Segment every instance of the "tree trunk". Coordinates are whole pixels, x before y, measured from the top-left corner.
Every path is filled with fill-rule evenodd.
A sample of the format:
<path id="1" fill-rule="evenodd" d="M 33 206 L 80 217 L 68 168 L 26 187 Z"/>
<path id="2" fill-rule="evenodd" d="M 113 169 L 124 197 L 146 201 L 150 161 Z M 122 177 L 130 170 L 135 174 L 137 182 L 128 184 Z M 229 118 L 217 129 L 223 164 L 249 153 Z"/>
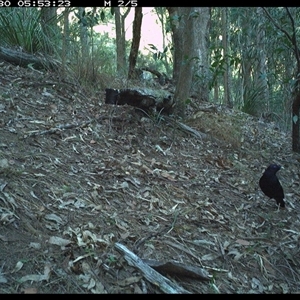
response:
<path id="1" fill-rule="evenodd" d="M 268 73 L 267 68 L 268 62 L 267 64 L 266 44 L 267 44 L 265 28 L 265 24 L 263 16 L 263 11 L 260 6 L 257 10 L 257 14 L 259 17 L 260 22 L 258 22 L 258 26 L 256 32 L 256 48 L 258 53 L 257 58 L 257 70 L 254 75 L 254 84 L 258 91 L 258 97 L 255 98 L 254 109 L 255 107 L 255 114 L 259 114 L 262 110 L 261 107 L 261 103 L 260 99 L 264 99 L 268 107 L 269 105 L 269 100 L 268 79 L 267 75 Z"/>
<path id="2" fill-rule="evenodd" d="M 89 45 L 88 31 L 88 27 L 83 24 L 83 22 L 80 22 L 80 33 L 81 51 L 82 57 L 88 58 L 89 50 L 88 44 Z M 79 16 L 84 17 L 85 8 L 83 7 L 78 7 Z"/>
<path id="3" fill-rule="evenodd" d="M 140 42 L 141 32 L 141 27 L 143 14 L 142 13 L 142 7 L 136 7 L 135 10 L 135 15 L 133 25 L 133 36 L 130 54 L 129 57 L 129 66 L 128 79 L 131 79 L 135 78 L 135 73 L 136 75 L 135 69 L 138 53 L 139 46 Z"/>
<path id="4" fill-rule="evenodd" d="M 185 113 L 185 103 L 188 98 L 190 94 L 192 82 L 192 69 L 193 59 L 192 61 L 194 46 L 194 41 L 195 43 L 193 28 L 193 20 L 190 16 L 192 9 L 191 7 L 178 7 L 178 13 L 181 19 L 180 23 L 181 23 L 178 29 L 181 34 L 181 38 L 182 42 L 174 44 L 175 50 L 181 54 L 181 64 L 178 72 L 175 91 L 174 98 L 176 105 L 175 109 L 175 113 L 181 117 L 184 117 Z M 185 47 L 184 45 L 189 45 L 189 47 Z M 185 34 L 188 32 L 190 34 Z M 176 58 L 179 59 L 179 57 Z"/>
<path id="5" fill-rule="evenodd" d="M 292 150 L 298 153 L 300 153 L 299 127 L 299 122 L 300 98 L 300 93 L 298 92 L 295 96 L 293 101 L 292 110 Z"/>
<path id="6" fill-rule="evenodd" d="M 191 93 L 192 84 L 198 99 L 208 100 L 208 93 L 207 78 L 208 66 L 206 38 L 209 16 L 209 8 L 193 7 L 179 7 L 177 8 L 168 8 L 170 17 L 173 21 L 172 27 L 174 43 L 174 74 L 176 86 L 174 98 L 176 104 L 175 111 L 179 116 L 183 117 L 185 113 L 185 103 Z M 195 80 L 193 83 L 193 77 Z"/>
<path id="7" fill-rule="evenodd" d="M 48 39 L 48 42 L 44 49 L 47 54 L 53 54 L 54 48 L 53 44 L 54 45 L 53 41 L 54 41 L 59 30 L 57 23 L 57 16 L 56 11 L 57 13 L 57 8 L 55 7 L 49 7 L 45 8 L 41 8 L 41 25 L 43 32 Z"/>
<path id="8" fill-rule="evenodd" d="M 222 43 L 224 51 L 225 67 L 223 78 L 224 80 L 224 104 L 225 104 L 229 107 L 233 107 L 230 95 L 229 81 L 231 77 L 230 74 L 230 69 L 229 58 L 230 52 L 228 40 L 228 34 L 229 30 L 228 25 L 228 8 L 224 7 L 225 8 L 221 8 L 222 28 Z"/>
<path id="9" fill-rule="evenodd" d="M 172 30 L 172 39 L 174 47 L 173 54 L 173 80 L 176 86 L 179 76 L 179 74 L 182 61 L 182 57 L 183 41 L 182 36 L 184 36 L 183 21 L 182 23 L 181 18 L 183 16 L 179 16 L 178 7 L 167 7 L 168 12 Z"/>
<path id="10" fill-rule="evenodd" d="M 196 94 L 198 99 L 202 101 L 209 101 L 209 92 L 208 88 L 209 76 L 207 40 L 208 34 L 208 25 L 210 17 L 210 8 L 206 7 L 194 7 L 191 13 L 192 22 L 194 38 L 195 40 L 194 45 L 193 52 L 191 57 L 195 58 L 193 65 L 193 94 Z"/>
<path id="11" fill-rule="evenodd" d="M 121 76 L 126 74 L 126 55 L 125 36 L 125 20 L 130 11 L 130 7 L 128 8 L 124 14 L 124 15 L 121 14 L 120 7 L 115 7 L 114 9 L 115 15 L 116 33 L 116 37 L 117 63 L 117 74 Z"/>
<path id="12" fill-rule="evenodd" d="M 252 28 L 249 23 L 249 18 L 253 17 L 252 12 L 248 8 L 247 14 L 245 15 L 250 16 L 246 17 L 242 14 L 240 18 L 241 22 L 241 26 L 243 29 L 241 40 L 242 39 L 240 47 L 243 49 L 241 57 L 242 65 L 241 71 L 242 83 L 243 87 L 242 88 L 243 93 L 242 96 L 242 103 L 243 101 L 242 111 L 255 116 L 255 111 L 253 105 L 253 100 L 252 95 L 253 87 L 252 74 L 254 73 L 253 68 L 253 54 L 251 50 L 253 49 L 251 36 Z"/>

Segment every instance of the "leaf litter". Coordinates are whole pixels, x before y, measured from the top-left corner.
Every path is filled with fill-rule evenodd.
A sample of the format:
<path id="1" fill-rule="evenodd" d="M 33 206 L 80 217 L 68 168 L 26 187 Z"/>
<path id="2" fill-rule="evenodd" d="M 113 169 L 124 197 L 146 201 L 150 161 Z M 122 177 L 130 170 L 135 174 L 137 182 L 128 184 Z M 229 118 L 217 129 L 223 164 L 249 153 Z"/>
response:
<path id="1" fill-rule="evenodd" d="M 0 85 L 0 223 L 0 243 L 1 259 L 0 289 L 4 293 L 158 293 L 169 292 L 206 293 L 300 293 L 299 257 L 299 155 L 291 151 L 291 137 L 272 123 L 265 123 L 259 119 L 224 107 L 201 102 L 198 113 L 188 109 L 190 120 L 178 123 L 170 119 L 149 118 L 129 106 L 110 106 L 104 104 L 104 93 L 100 91 L 93 94 L 71 80 L 60 80 L 52 73 L 37 74 L 34 69 L 24 69 L 1 62 Z M 266 166 L 272 162 L 280 163 L 284 167 L 279 174 L 286 196 L 287 208 L 279 211 L 274 200 L 268 200 L 258 189 L 258 181 Z M 160 277 L 153 277 L 154 268 L 164 271 Z M 136 264 L 127 262 L 129 253 L 135 256 Z M 206 281 L 197 276 L 198 270 L 207 275 Z M 117 250 L 116 246 L 126 249 L 127 255 Z"/>

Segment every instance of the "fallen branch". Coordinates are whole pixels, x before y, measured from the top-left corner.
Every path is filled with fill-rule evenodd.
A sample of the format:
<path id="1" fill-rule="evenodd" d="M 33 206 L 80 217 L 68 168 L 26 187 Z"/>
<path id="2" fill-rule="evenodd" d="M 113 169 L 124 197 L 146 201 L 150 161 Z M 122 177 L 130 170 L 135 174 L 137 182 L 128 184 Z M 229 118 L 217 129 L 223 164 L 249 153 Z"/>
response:
<path id="1" fill-rule="evenodd" d="M 164 292 L 168 294 L 191 293 L 179 286 L 163 276 L 148 265 L 142 261 L 142 259 L 137 256 L 123 245 L 119 243 L 116 243 L 115 246 L 118 251 L 124 254 L 124 258 L 125 258 L 129 265 L 136 267 L 144 274 L 144 276 L 148 281 L 157 286 Z"/>
<path id="2" fill-rule="evenodd" d="M 67 129 L 78 128 L 83 128 L 93 122 L 93 120 L 89 120 L 91 121 L 86 121 L 78 123 L 72 124 L 65 124 L 59 125 L 53 128 L 47 130 L 39 131 L 34 131 L 28 132 L 27 138 L 29 136 L 34 136 L 48 134 L 53 134 L 58 132 L 59 131 Z"/>
<path id="3" fill-rule="evenodd" d="M 184 132 L 186 132 L 197 138 L 205 140 L 210 140 L 219 144 L 221 143 L 221 141 L 213 137 L 212 136 L 194 129 L 187 125 L 178 121 L 177 121 L 171 117 L 167 116 L 163 116 L 162 119 L 169 123 L 176 128 L 177 128 L 183 131 Z"/>

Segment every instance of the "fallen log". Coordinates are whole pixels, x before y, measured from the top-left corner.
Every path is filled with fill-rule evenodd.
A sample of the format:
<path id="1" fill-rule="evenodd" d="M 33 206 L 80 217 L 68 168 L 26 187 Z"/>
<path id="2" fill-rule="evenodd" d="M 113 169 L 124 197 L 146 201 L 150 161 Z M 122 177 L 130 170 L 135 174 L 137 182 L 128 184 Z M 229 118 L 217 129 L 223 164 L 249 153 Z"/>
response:
<path id="1" fill-rule="evenodd" d="M 52 59 L 41 56 L 31 54 L 17 50 L 14 50 L 10 48 L 0 47 L 0 60 L 3 60 L 12 64 L 15 65 L 21 66 L 26 68 L 30 65 L 35 69 L 41 70 L 44 69 L 53 69 L 57 68 L 58 63 L 59 62 Z"/>
<path id="2" fill-rule="evenodd" d="M 172 112 L 174 105 L 174 101 L 172 95 L 168 92 L 164 90 L 159 90 L 159 91 L 147 88 L 129 89 L 112 89 L 108 88 L 104 91 L 106 92 L 105 103 L 115 105 L 125 105 L 125 104 L 137 107 L 147 112 L 150 111 L 156 111 L 161 112 L 165 114 L 169 114 Z"/>

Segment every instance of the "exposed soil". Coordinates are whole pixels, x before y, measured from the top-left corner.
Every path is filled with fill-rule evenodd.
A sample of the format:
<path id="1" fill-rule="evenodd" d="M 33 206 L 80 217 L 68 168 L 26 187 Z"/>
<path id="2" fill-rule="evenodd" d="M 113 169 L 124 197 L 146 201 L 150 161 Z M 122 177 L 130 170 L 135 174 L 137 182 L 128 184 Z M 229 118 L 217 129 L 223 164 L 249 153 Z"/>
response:
<path id="1" fill-rule="evenodd" d="M 185 266 L 199 267 L 208 273 L 208 281 L 189 277 L 184 274 L 162 274 L 189 293 L 296 293 L 300 292 L 299 213 L 299 155 L 292 152 L 290 136 L 278 129 L 274 123 L 265 123 L 240 112 L 202 102 L 198 112 L 189 110 L 190 118 L 183 123 L 206 134 L 206 138 L 198 138 L 155 115 L 148 117 L 129 106 L 105 105 L 102 92 L 94 95 L 68 80 L 60 80 L 57 75 L 13 66 L 1 62 L 0 72 L 0 292 L 5 293 L 163 293 L 161 286 L 151 283 L 137 267 L 131 266 L 115 246 L 116 241 L 141 258 L 161 262 L 176 262 Z M 283 166 L 278 175 L 286 194 L 286 209 L 278 209 L 275 200 L 268 200 L 258 188 L 258 181 L 265 168 L 273 161 Z"/>

